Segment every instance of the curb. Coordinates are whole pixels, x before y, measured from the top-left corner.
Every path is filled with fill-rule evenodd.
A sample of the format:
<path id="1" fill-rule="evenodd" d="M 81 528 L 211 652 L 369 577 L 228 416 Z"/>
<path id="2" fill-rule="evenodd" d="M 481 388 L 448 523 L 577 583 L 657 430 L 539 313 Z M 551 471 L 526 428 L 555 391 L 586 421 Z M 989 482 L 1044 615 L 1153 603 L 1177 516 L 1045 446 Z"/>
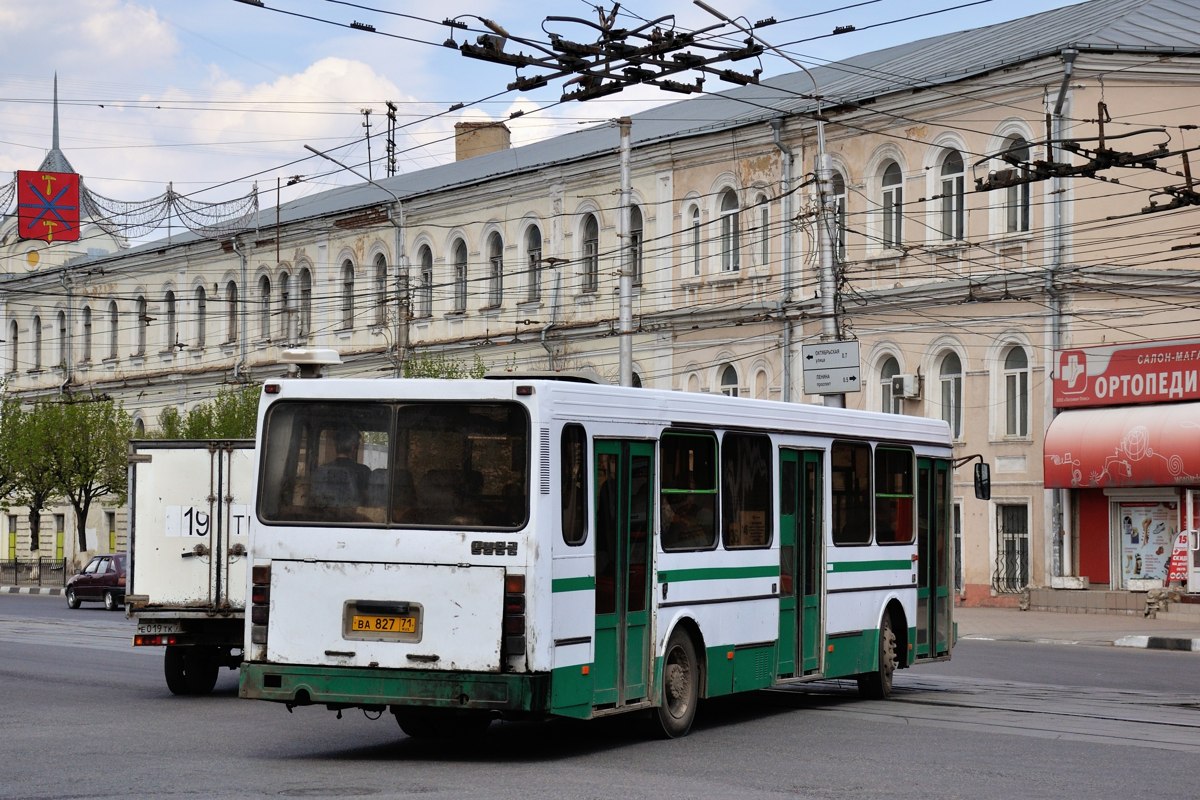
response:
<path id="1" fill-rule="evenodd" d="M 0 586 L 0 594 L 20 594 L 43 595 L 62 595 L 64 591 L 62 587 L 36 587 L 14 586 Z"/>
<path id="2" fill-rule="evenodd" d="M 1114 646 L 1193 652 L 1200 652 L 1200 639 L 1177 637 L 1132 635 L 1123 637 L 1113 642 Z"/>

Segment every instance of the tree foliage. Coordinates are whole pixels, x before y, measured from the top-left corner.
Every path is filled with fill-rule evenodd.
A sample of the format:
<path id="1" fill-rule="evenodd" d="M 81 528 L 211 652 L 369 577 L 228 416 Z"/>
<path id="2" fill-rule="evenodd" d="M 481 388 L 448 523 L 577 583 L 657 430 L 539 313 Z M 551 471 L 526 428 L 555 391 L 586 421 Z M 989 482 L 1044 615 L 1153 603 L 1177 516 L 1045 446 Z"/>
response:
<path id="1" fill-rule="evenodd" d="M 153 438 L 172 439 L 249 439 L 255 436 L 258 405 L 261 388 L 258 384 L 234 388 L 222 388 L 211 401 L 198 404 L 185 414 L 181 414 L 176 407 L 168 407 L 159 414 L 159 429 Z"/>
<path id="2" fill-rule="evenodd" d="M 41 402 L 34 409 L 35 415 L 46 420 L 56 433 L 48 445 L 48 472 L 58 488 L 67 498 L 75 511 L 79 549 L 86 549 L 86 522 L 92 501 L 110 495 L 120 502 L 125 502 L 127 491 L 128 442 L 132 432 L 132 419 L 120 406 L 108 400 L 60 403 Z"/>
<path id="3" fill-rule="evenodd" d="M 471 365 L 456 359 L 448 358 L 443 354 L 418 354 L 404 361 L 403 374 L 404 378 L 446 378 L 450 379 L 471 378 L 483 378 L 487 370 L 482 360 L 476 354 Z"/>
<path id="4" fill-rule="evenodd" d="M 8 501 L 15 505 L 27 507 L 30 526 L 30 550 L 40 550 L 40 522 L 42 509 L 63 496 L 62 488 L 50 470 L 50 450 L 60 435 L 44 409 L 48 404 L 42 403 L 27 409 L 14 400 L 5 400 L 4 456 L 13 477 L 13 484 L 8 494 Z"/>

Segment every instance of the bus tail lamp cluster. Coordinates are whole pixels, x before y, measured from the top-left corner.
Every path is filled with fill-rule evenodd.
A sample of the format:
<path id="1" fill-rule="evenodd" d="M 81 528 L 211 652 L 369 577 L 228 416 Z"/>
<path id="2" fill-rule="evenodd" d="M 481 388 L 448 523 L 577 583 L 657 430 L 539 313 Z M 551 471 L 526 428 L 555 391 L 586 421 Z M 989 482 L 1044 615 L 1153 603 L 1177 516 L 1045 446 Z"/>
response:
<path id="1" fill-rule="evenodd" d="M 524 654 L 526 645 L 526 624 L 525 575 L 507 574 L 504 581 L 504 602 L 502 622 L 502 657 L 519 657 Z"/>
<path id="2" fill-rule="evenodd" d="M 251 607 L 251 644 L 265 645 L 267 641 L 267 628 L 269 619 L 270 587 L 271 568 L 270 564 L 261 564 L 252 566 Z"/>

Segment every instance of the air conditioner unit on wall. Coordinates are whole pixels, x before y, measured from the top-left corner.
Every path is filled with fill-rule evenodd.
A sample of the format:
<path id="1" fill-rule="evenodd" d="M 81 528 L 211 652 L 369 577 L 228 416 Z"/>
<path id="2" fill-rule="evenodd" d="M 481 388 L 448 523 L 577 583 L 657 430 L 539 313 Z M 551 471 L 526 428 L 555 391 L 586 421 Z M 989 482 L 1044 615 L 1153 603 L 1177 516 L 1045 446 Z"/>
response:
<path id="1" fill-rule="evenodd" d="M 907 374 L 899 374 L 893 376 L 891 380 L 892 394 L 893 398 L 913 399 L 921 397 L 921 379 L 919 375 Z"/>

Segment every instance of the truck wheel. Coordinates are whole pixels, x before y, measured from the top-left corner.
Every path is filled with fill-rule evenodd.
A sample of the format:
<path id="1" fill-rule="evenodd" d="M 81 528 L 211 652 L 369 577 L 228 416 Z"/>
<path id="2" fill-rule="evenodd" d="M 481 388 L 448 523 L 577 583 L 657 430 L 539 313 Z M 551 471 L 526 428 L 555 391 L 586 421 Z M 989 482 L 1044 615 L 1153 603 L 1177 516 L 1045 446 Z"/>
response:
<path id="1" fill-rule="evenodd" d="M 165 651 L 164 658 L 164 673 L 168 689 L 175 695 L 189 695 L 188 684 L 186 679 L 183 648 L 176 646 L 168 646 Z"/>
<path id="2" fill-rule="evenodd" d="M 206 648 L 194 647 L 189 649 L 185 656 L 185 671 L 190 695 L 208 695 L 213 689 L 218 677 L 220 666 L 216 657 Z"/>
<path id="3" fill-rule="evenodd" d="M 216 659 L 206 648 L 194 647 L 167 646 L 164 660 L 164 673 L 169 690 L 176 695 L 205 695 L 210 693 L 214 687 L 219 673 L 219 665 Z"/>

